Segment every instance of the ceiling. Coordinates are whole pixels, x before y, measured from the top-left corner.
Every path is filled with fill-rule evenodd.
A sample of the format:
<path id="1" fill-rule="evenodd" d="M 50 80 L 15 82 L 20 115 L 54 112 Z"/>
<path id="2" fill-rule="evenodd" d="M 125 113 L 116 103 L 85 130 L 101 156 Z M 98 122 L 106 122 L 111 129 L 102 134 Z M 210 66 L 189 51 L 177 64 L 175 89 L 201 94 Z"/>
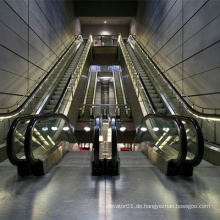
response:
<path id="1" fill-rule="evenodd" d="M 136 18 L 134 17 L 77 17 L 75 18 L 80 20 L 82 25 L 105 25 L 103 24 L 110 25 L 128 25 L 130 22 L 130 20 Z"/>
<path id="2" fill-rule="evenodd" d="M 74 15 L 77 17 L 134 17 L 136 16 L 137 6 L 137 1 L 135 0 L 79 0 L 74 0 Z"/>

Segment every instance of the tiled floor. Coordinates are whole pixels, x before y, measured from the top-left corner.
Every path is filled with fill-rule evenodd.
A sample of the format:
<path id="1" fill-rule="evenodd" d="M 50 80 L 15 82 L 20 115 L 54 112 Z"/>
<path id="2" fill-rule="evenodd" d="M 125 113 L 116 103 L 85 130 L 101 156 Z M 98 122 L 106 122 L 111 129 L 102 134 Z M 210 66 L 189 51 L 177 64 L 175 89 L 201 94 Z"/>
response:
<path id="1" fill-rule="evenodd" d="M 39 177 L 17 177 L 16 169 L 7 162 L 0 163 L 0 220 L 24 220 L 29 219 L 44 220 L 101 219 L 184 219 L 220 219 L 220 167 L 216 167 L 204 162 L 198 167 L 194 171 L 193 177 L 168 177 L 163 175 L 158 168 L 154 167 L 141 152 L 120 152 L 121 164 L 121 174 L 117 177 L 92 177 L 90 174 L 90 162 L 91 152 L 69 152 L 62 161 L 45 176 Z"/>

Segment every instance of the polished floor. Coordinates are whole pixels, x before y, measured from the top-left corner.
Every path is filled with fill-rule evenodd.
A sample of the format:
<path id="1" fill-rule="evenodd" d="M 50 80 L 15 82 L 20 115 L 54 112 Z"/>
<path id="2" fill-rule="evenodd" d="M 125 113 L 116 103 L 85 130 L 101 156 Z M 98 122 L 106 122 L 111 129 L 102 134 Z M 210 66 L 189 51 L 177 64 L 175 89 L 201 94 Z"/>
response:
<path id="1" fill-rule="evenodd" d="M 58 165 L 51 170 L 46 176 L 37 177 L 33 176 L 25 177 L 19 177 L 16 172 L 16 168 L 12 166 L 6 161 L 0 164 L 0 220 L 26 220 L 30 219 L 39 220 L 73 220 L 78 219 L 82 220 L 105 219 L 150 219 L 188 219 L 205 219 L 209 220 L 214 219 L 220 219 L 220 167 L 216 167 L 204 162 L 198 167 L 194 171 L 193 177 L 168 177 L 163 175 L 158 168 L 154 167 L 145 156 L 140 152 L 120 152 L 121 164 L 121 174 L 117 177 L 92 177 L 90 174 L 90 162 L 91 152 L 69 152 Z"/>

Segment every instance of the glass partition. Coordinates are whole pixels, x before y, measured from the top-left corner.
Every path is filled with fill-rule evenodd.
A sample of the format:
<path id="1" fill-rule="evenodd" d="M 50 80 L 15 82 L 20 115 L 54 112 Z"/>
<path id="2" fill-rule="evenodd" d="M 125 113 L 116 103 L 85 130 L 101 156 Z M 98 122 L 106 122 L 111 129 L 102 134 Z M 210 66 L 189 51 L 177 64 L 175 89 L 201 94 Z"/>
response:
<path id="1" fill-rule="evenodd" d="M 78 147 L 77 142 L 74 136 L 74 132 L 72 127 L 65 119 L 61 118 L 47 118 L 49 119 L 45 119 L 37 121 L 33 129 L 32 140 L 31 138 L 32 151 L 34 159 L 38 159 L 51 149 L 53 147 L 57 146 L 57 147 L 61 146 L 65 148 L 67 150 L 78 150 Z"/>
<path id="2" fill-rule="evenodd" d="M 156 151 L 160 150 L 162 151 L 169 156 L 169 158 L 173 159 L 177 159 L 180 151 L 181 143 L 178 126 L 177 126 L 176 122 L 172 120 L 168 120 L 161 118 L 147 118 L 147 119 L 143 121 L 139 127 L 138 131 L 136 136 L 135 143 L 141 143 L 145 145 L 147 147 L 151 147 Z"/>

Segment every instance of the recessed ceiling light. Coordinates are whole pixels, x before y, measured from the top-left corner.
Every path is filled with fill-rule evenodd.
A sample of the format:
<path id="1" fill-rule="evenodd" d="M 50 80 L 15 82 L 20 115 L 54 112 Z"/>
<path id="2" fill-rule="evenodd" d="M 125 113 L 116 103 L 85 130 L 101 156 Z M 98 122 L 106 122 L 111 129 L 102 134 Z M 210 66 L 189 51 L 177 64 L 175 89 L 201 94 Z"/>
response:
<path id="1" fill-rule="evenodd" d="M 104 21 L 104 23 L 107 23 L 107 21 Z"/>

